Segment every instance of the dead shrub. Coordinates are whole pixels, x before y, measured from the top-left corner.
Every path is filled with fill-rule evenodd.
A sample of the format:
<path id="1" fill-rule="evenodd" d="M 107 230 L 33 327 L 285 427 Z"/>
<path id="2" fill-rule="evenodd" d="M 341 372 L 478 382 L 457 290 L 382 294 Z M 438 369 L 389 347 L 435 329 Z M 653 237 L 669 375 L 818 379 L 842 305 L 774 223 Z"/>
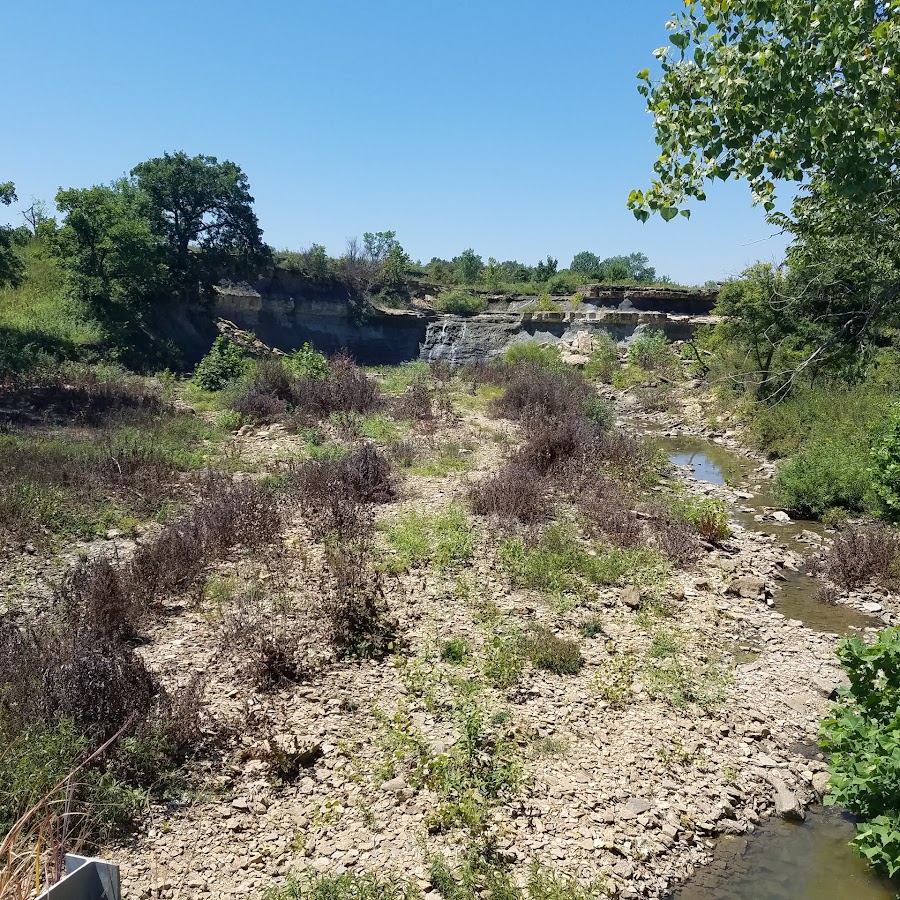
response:
<path id="1" fill-rule="evenodd" d="M 514 368 L 507 381 L 504 393 L 491 404 L 494 411 L 508 418 L 519 419 L 550 417 L 564 420 L 577 415 L 583 415 L 582 408 L 583 401 L 590 391 L 584 379 L 573 374 L 552 372 L 538 365 L 522 365 Z"/>
<path id="2" fill-rule="evenodd" d="M 697 559 L 701 552 L 702 546 L 694 528 L 688 522 L 669 519 L 655 520 L 653 524 L 654 537 L 657 547 L 677 565 L 683 567 Z"/>
<path id="3" fill-rule="evenodd" d="M 578 454 L 585 455 L 585 449 L 593 444 L 596 437 L 596 432 L 584 416 L 567 410 L 564 416 L 531 415 L 522 422 L 526 438 L 525 443 L 516 455 L 518 464 L 524 469 L 536 471 L 544 475 L 572 459 Z"/>
<path id="4" fill-rule="evenodd" d="M 377 382 L 358 367 L 349 355 L 341 354 L 329 360 L 329 376 L 324 379 L 303 378 L 298 380 L 295 387 L 294 405 L 299 411 L 322 419 L 335 412 L 348 411 L 367 413 L 376 411 L 383 405 Z"/>
<path id="5" fill-rule="evenodd" d="M 78 565 L 63 581 L 57 591 L 56 610 L 68 621 L 77 622 L 82 630 L 99 639 L 134 636 L 143 616 L 153 604 L 176 592 L 193 586 L 206 567 L 236 545 L 259 547 L 268 545 L 276 539 L 282 527 L 282 513 L 274 493 L 264 486 L 251 482 L 236 484 L 224 478 L 211 478 L 205 485 L 202 497 L 187 514 L 164 528 L 153 542 L 138 546 L 130 559 L 118 566 L 104 556 Z"/>
<path id="6" fill-rule="evenodd" d="M 573 501 L 583 515 L 589 527 L 593 532 L 605 535 L 612 543 L 625 548 L 637 546 L 644 539 L 644 524 L 632 507 L 631 500 L 622 488 L 612 479 L 600 477 L 585 480 L 573 493 Z"/>
<path id="7" fill-rule="evenodd" d="M 539 472 L 524 469 L 514 460 L 509 460 L 495 473 L 469 483 L 467 490 L 467 500 L 473 513 L 485 516 L 495 516 L 501 520 L 514 520 L 527 524 L 532 524 L 545 520 L 549 513 L 549 499 L 547 485 Z"/>
<path id="8" fill-rule="evenodd" d="M 418 421 L 424 421 L 433 419 L 435 414 L 433 407 L 433 392 L 423 378 L 418 378 L 410 384 L 405 392 L 394 401 L 394 415 L 399 418 Z"/>
<path id="9" fill-rule="evenodd" d="M 402 468 L 408 468 L 412 467 L 420 456 L 420 452 L 418 446 L 413 441 L 407 440 L 395 441 L 387 447 L 387 453 L 391 461 Z"/>
<path id="10" fill-rule="evenodd" d="M 389 614 L 387 607 L 383 573 L 371 564 L 372 551 L 368 541 L 364 540 L 342 540 L 326 547 L 324 570 L 323 608 L 331 626 L 334 643 L 344 655 L 365 658 L 381 658 L 396 647 L 397 623 Z"/>
<path id="11" fill-rule="evenodd" d="M 251 582 L 241 590 L 234 593 L 223 610 L 221 624 L 223 646 L 231 657 L 238 653 L 247 660 L 248 674 L 259 689 L 266 690 L 274 688 L 285 682 L 297 682 L 309 675 L 309 665 L 301 646 L 299 631 L 305 627 L 285 597 L 270 596 L 258 582 Z"/>
<path id="12" fill-rule="evenodd" d="M 125 568 L 125 576 L 136 591 L 158 599 L 193 584 L 208 565 L 236 545 L 242 545 L 252 548 L 267 546 L 275 540 L 282 528 L 282 512 L 274 492 L 266 486 L 255 482 L 234 483 L 224 477 L 212 477 L 205 483 L 202 497 L 185 516 L 165 527 L 153 543 L 139 547 Z"/>
<path id="13" fill-rule="evenodd" d="M 305 460 L 290 476 L 289 493 L 300 506 L 307 523 L 316 537 L 320 539 L 330 534 L 338 536 L 361 530 L 363 520 L 370 525 L 371 516 L 362 508 L 369 504 L 388 502 L 396 496 L 389 460 L 373 445 L 366 442 L 340 459 Z"/>
<path id="14" fill-rule="evenodd" d="M 0 404 L 6 420 L 15 424 L 73 424 L 87 426 L 98 426 L 112 419 L 120 422 L 137 417 L 142 418 L 163 413 L 167 407 L 158 389 L 146 380 L 127 377 L 121 374 L 105 375 L 85 366 L 68 365 L 58 370 L 36 374 L 30 377 L 0 383 Z"/>
<path id="15" fill-rule="evenodd" d="M 884 584 L 895 584 L 900 578 L 900 533 L 885 525 L 849 526 L 835 537 L 829 552 L 822 562 L 822 572 L 828 580 L 845 590 L 856 588 L 872 580 Z"/>

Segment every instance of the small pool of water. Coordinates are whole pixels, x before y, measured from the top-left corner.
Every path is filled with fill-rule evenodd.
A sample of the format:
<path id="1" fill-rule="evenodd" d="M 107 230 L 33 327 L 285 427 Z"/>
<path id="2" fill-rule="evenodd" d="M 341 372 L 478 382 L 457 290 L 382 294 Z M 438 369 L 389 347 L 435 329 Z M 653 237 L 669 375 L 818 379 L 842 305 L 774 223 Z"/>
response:
<path id="1" fill-rule="evenodd" d="M 802 621 L 805 626 L 813 630 L 841 635 L 856 633 L 865 628 L 882 628 L 881 622 L 875 618 L 846 605 L 825 603 L 816 597 L 821 583 L 810 575 L 785 571 L 786 580 L 782 582 L 775 596 L 775 609 L 788 618 Z"/>
<path id="2" fill-rule="evenodd" d="M 718 842 L 713 863 L 703 869 L 687 884 L 672 895 L 672 900 L 893 900 L 900 888 L 900 884 L 875 875 L 847 846 L 855 831 L 852 821 L 834 809 L 812 808 L 808 813 L 806 823 L 794 824 L 778 819 L 770 819 L 750 837 L 724 837 Z"/>
<path id="3" fill-rule="evenodd" d="M 687 437 L 654 437 L 653 444 L 665 452 L 673 465 L 690 469 L 694 479 L 716 485 L 736 485 L 746 479 L 752 467 L 752 462 L 706 439 Z"/>

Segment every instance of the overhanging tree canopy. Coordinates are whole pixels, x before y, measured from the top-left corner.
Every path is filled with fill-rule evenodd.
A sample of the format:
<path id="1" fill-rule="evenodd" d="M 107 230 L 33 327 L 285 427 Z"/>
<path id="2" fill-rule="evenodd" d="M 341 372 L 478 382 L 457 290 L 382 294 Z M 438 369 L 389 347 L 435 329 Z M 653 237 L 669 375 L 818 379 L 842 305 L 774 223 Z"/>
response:
<path id="1" fill-rule="evenodd" d="M 748 180 L 755 201 L 773 210 L 777 181 L 819 176 L 846 197 L 872 196 L 895 180 L 900 152 L 900 0 L 685 0 L 685 10 L 667 23 L 670 45 L 654 51 L 662 67 L 662 77 L 654 83 L 647 68 L 639 74 L 641 93 L 646 96 L 661 153 L 654 167 L 656 176 L 647 191 L 633 190 L 627 202 L 637 218 L 645 221 L 655 211 L 669 221 L 692 199 L 704 200 L 708 182 L 735 177 Z"/>

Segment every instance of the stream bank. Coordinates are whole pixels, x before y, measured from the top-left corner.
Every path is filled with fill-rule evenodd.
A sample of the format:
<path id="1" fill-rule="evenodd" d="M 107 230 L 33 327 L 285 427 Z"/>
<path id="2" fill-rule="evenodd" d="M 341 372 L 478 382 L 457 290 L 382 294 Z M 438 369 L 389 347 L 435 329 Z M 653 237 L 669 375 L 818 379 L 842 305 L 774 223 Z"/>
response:
<path id="1" fill-rule="evenodd" d="M 772 546 L 760 569 L 772 576 L 770 562 L 776 562 L 775 581 L 766 583 L 757 600 L 765 596 L 766 605 L 793 628 L 793 639 L 817 633 L 836 646 L 840 636 L 866 634 L 897 621 L 893 610 L 884 605 L 890 598 L 879 592 L 876 600 L 864 593 L 845 598 L 845 602 L 827 603 L 818 598 L 819 581 L 808 572 L 811 558 L 828 544 L 828 533 L 821 523 L 793 520 L 777 508 L 771 488 L 772 465 L 741 449 L 734 436 L 702 436 L 678 418 L 666 427 L 641 427 L 641 421 L 630 420 L 631 427 L 650 436 L 680 474 L 698 489 L 725 502 L 736 540 L 743 534 L 763 539 Z M 849 847 L 856 829 L 852 818 L 838 809 L 812 805 L 802 813 L 794 809 L 765 821 L 751 836 L 722 835 L 715 846 L 711 862 L 671 895 L 673 900 L 791 900 L 800 896 L 826 900 L 889 900 L 897 896 L 898 883 L 875 873 Z M 737 673 L 765 672 L 770 664 L 766 643 L 760 641 L 756 646 L 745 645 L 735 657 Z M 812 743 L 794 748 L 819 763 L 825 758 Z M 820 797 L 828 775 L 820 770 L 814 776 L 813 785 Z M 800 641 L 789 641 L 781 652 L 797 653 L 790 645 Z M 823 695 L 829 685 L 818 683 Z"/>

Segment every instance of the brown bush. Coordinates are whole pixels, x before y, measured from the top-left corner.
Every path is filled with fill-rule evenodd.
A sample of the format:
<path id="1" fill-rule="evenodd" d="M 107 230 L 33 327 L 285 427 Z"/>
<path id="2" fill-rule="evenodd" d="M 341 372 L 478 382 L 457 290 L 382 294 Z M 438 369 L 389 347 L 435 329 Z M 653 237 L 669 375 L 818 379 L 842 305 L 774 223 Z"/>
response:
<path id="1" fill-rule="evenodd" d="M 365 658 L 381 658 L 396 647 L 398 623 L 389 615 L 385 598 L 384 574 L 371 565 L 371 548 L 366 540 L 343 540 L 326 548 L 323 593 L 323 609 L 331 625 L 334 642 L 344 655 Z"/>
<path id="2" fill-rule="evenodd" d="M 368 504 L 388 502 L 396 496 L 389 460 L 370 443 L 366 442 L 340 459 L 305 460 L 290 476 L 289 493 L 300 506 L 307 523 L 317 538 L 322 538 L 330 534 L 340 535 L 369 529 L 372 517 L 363 509 Z"/>
<path id="3" fill-rule="evenodd" d="M 612 479 L 600 477 L 585 480 L 573 493 L 572 500 L 584 516 L 592 532 L 603 534 L 613 543 L 623 547 L 634 547 L 644 539 L 644 524 L 632 507 L 631 500 L 622 488 Z"/>
<path id="4" fill-rule="evenodd" d="M 194 584 L 209 563 L 220 558 L 234 546 L 261 547 L 271 544 L 280 532 L 283 522 L 278 499 L 269 487 L 253 482 L 234 483 L 222 477 L 211 477 L 204 487 L 203 496 L 186 515 L 165 527 L 153 543 L 140 546 L 123 570 L 132 590 L 158 599 Z"/>
<path id="5" fill-rule="evenodd" d="M 579 455 L 586 457 L 596 438 L 596 432 L 583 415 L 568 411 L 562 416 L 540 415 L 531 415 L 522 422 L 526 439 L 524 444 L 517 454 L 517 462 L 522 468 L 533 470 L 545 475 Z"/>
<path id="6" fill-rule="evenodd" d="M 377 382 L 356 365 L 348 355 L 342 354 L 330 359 L 328 376 L 323 379 L 304 377 L 298 378 L 282 360 L 265 360 L 257 363 L 251 375 L 230 398 L 230 408 L 255 421 L 269 422 L 293 412 L 305 417 L 324 418 L 336 412 L 370 413 L 380 408 L 382 402 Z"/>
<path id="7" fill-rule="evenodd" d="M 266 546 L 275 540 L 282 527 L 282 512 L 273 491 L 256 483 L 235 484 L 224 478 L 212 478 L 205 484 L 202 497 L 187 514 L 164 528 L 153 542 L 138 546 L 130 559 L 118 566 L 104 556 L 81 564 L 65 578 L 57 592 L 56 608 L 66 621 L 76 622 L 81 630 L 101 639 L 134 635 L 144 615 L 153 603 L 196 584 L 205 568 L 239 543 L 249 547 Z"/>
<path id="8" fill-rule="evenodd" d="M 68 366 L 64 369 L 0 384 L 0 405 L 8 422 L 22 424 L 57 423 L 96 426 L 112 419 L 121 421 L 135 417 L 143 418 L 163 413 L 167 406 L 158 389 L 146 380 L 121 376 L 105 377 L 85 366 Z"/>
<path id="9" fill-rule="evenodd" d="M 383 405 L 377 382 L 360 369 L 348 355 L 342 354 L 330 359 L 330 375 L 324 380 L 306 378 L 298 380 L 295 387 L 294 406 L 301 412 L 321 418 L 325 417 L 334 412 L 345 411 L 368 413 L 378 410 Z"/>
<path id="10" fill-rule="evenodd" d="M 251 583 L 244 589 L 234 594 L 223 611 L 221 626 L 223 647 L 232 659 L 241 653 L 248 662 L 248 673 L 257 687 L 264 690 L 275 688 L 285 682 L 297 682 L 309 674 L 308 661 L 302 651 L 299 631 L 304 625 L 282 598 L 268 596 L 259 583 Z"/>
<path id="11" fill-rule="evenodd" d="M 822 571 L 826 578 L 845 590 L 856 588 L 872 580 L 885 584 L 895 584 L 900 578 L 900 533 L 885 525 L 849 526 L 835 537 L 829 552 L 822 562 Z"/>
<path id="12" fill-rule="evenodd" d="M 424 379 L 419 378 L 410 384 L 405 393 L 396 399 L 394 405 L 394 415 L 399 418 L 420 421 L 425 421 L 434 418 L 433 399 L 433 393 Z"/>
<path id="13" fill-rule="evenodd" d="M 501 415 L 514 419 L 552 417 L 564 420 L 574 416 L 583 416 L 583 402 L 590 390 L 584 379 L 574 374 L 552 372 L 538 365 L 523 365 L 515 367 L 507 381 L 504 393 L 492 403 L 492 408 Z"/>
<path id="14" fill-rule="evenodd" d="M 0 695 L 0 722 L 5 730 L 18 733 L 37 722 L 51 723 L 61 718 L 70 718 L 79 729 L 102 739 L 111 736 L 131 720 L 146 717 L 156 706 L 162 688 L 131 647 L 118 640 L 102 638 L 74 620 L 39 617 L 17 623 L 0 619 L 0 682 L 5 686 Z"/>
<path id="15" fill-rule="evenodd" d="M 653 526 L 654 537 L 657 547 L 677 565 L 683 567 L 694 561 L 700 555 L 702 548 L 700 541 L 693 527 L 688 522 L 666 519 L 654 521 Z"/>
<path id="16" fill-rule="evenodd" d="M 473 513 L 486 516 L 496 516 L 502 520 L 516 520 L 526 524 L 533 524 L 547 518 L 549 511 L 549 500 L 547 484 L 539 472 L 520 467 L 515 458 L 506 462 L 496 473 L 469 483 L 467 490 L 467 500 Z"/>

